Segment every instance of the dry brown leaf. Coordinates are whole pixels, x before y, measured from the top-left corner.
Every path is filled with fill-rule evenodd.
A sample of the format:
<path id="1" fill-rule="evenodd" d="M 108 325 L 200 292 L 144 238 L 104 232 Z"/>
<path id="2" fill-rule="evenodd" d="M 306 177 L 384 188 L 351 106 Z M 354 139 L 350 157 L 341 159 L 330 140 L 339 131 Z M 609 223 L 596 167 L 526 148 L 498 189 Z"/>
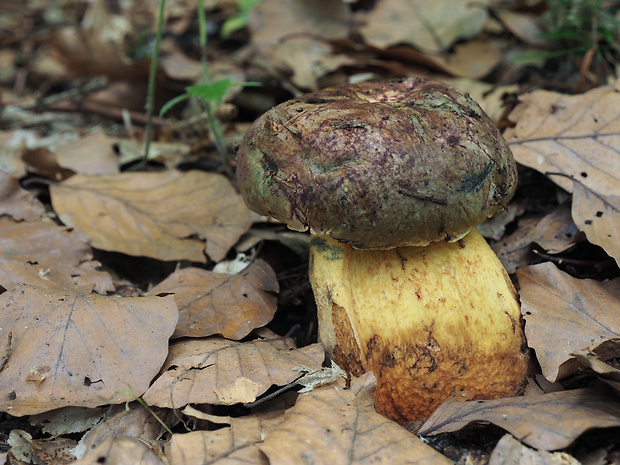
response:
<path id="1" fill-rule="evenodd" d="M 139 396 L 144 393 L 164 361 L 168 350 L 167 344 L 176 324 L 178 313 L 172 296 L 162 298 L 156 297 L 116 298 L 85 294 L 43 290 L 29 286 L 19 286 L 0 295 L 0 306 L 5 310 L 0 316 L 0 336 L 3 343 L 7 341 L 2 354 L 4 365 L 0 382 L 1 410 L 17 416 L 39 413 L 66 406 L 82 406 L 91 407 L 111 403 L 118 403 L 133 399 L 127 392 Z"/>
<path id="2" fill-rule="evenodd" d="M 540 15 L 533 13 L 523 13 L 501 8 L 495 8 L 494 13 L 506 28 L 514 35 L 522 41 L 533 46 L 546 48 L 551 45 L 550 41 L 544 37 L 545 30 Z"/>
<path id="3" fill-rule="evenodd" d="M 584 348 L 594 349 L 606 341 L 620 337 L 620 278 L 603 282 L 587 279 L 577 279 L 559 270 L 552 263 L 547 262 L 517 270 L 522 306 L 522 313 L 526 321 L 525 329 L 528 345 L 534 349 L 545 377 L 553 382 L 573 373 L 578 366 L 570 354 Z"/>
<path id="4" fill-rule="evenodd" d="M 17 459 L 28 464 L 32 463 L 39 464 L 62 465 L 74 463 L 75 457 L 71 454 L 71 450 L 76 444 L 76 440 L 65 438 L 53 438 L 33 439 L 31 435 L 23 430 L 16 429 L 11 431 L 7 442 L 10 447 L 11 454 Z"/>
<path id="5" fill-rule="evenodd" d="M 488 465 L 580 465 L 580 462 L 565 452 L 558 452 L 550 453 L 546 451 L 541 451 L 533 450 L 522 444 L 510 435 L 506 434 L 499 441 L 493 451 L 489 460 Z"/>
<path id="6" fill-rule="evenodd" d="M 427 445 L 398 425 L 375 412 L 373 399 L 374 379 L 370 373 L 359 378 L 353 378 L 351 389 L 346 389 L 344 380 L 335 384 L 321 387 L 299 397 L 296 405 L 285 412 L 285 421 L 266 436 L 260 448 L 268 458 L 270 465 L 301 465 L 312 463 L 317 465 L 392 464 L 448 465 L 454 463 Z"/>
<path id="7" fill-rule="evenodd" d="M 432 2 L 419 1 L 380 0 L 375 2 L 373 9 L 365 17 L 365 25 L 361 27 L 360 31 L 365 42 L 378 48 L 386 48 L 391 46 L 405 43 L 413 46 L 424 53 L 433 54 L 439 54 L 448 50 L 455 41 L 462 38 L 472 38 L 480 32 L 487 17 L 486 0 L 472 4 L 461 1 L 456 2 L 452 0 L 436 0 Z"/>
<path id="8" fill-rule="evenodd" d="M 265 465 L 269 463 L 258 447 L 266 435 L 284 420 L 284 415 L 282 411 L 276 411 L 266 414 L 249 415 L 242 417 L 223 417 L 196 412 L 192 413 L 187 406 L 183 413 L 190 416 L 198 415 L 201 420 L 206 420 L 219 425 L 228 425 L 228 427 L 207 431 L 197 431 L 186 434 L 176 434 L 171 437 L 170 444 L 166 449 L 166 456 L 169 460 L 171 465 L 191 465 L 208 461 L 222 465 L 230 465 L 242 463 L 248 464 Z"/>
<path id="9" fill-rule="evenodd" d="M 227 179 L 222 175 L 197 171 L 186 172 L 169 171 L 160 173 L 124 173 L 112 176 L 91 177 L 78 175 L 51 187 L 52 205 L 63 222 L 86 234 L 91 239 L 93 247 L 138 256 L 145 256 L 162 260 L 186 260 L 206 262 L 204 242 L 191 236 L 196 235 L 206 239 L 206 253 L 215 261 L 221 260 L 232 246 L 251 224 L 250 212 Z"/>
<path id="10" fill-rule="evenodd" d="M 93 450 L 89 450 L 87 454 L 82 458 L 71 463 L 75 465 L 99 465 L 103 463 L 107 464 L 124 465 L 165 465 L 164 463 L 147 443 L 138 439 L 120 436 L 109 438 Z"/>
<path id="11" fill-rule="evenodd" d="M 620 264 L 620 176 L 617 190 L 600 194 L 587 188 L 582 184 L 575 181 L 573 191 L 573 204 L 572 213 L 575 222 L 579 229 L 585 233 L 589 241 L 600 246 Z"/>
<path id="12" fill-rule="evenodd" d="M 174 293 L 179 310 L 179 321 L 172 338 L 187 336 L 192 337 L 203 337 L 218 334 L 230 339 L 238 340 L 248 335 L 253 329 L 264 326 L 272 319 L 277 309 L 277 293 L 279 288 L 275 273 L 266 261 L 257 260 L 237 274 L 223 274 L 197 268 L 186 268 L 175 272 L 165 280 L 150 291 L 149 296 L 164 293 Z"/>
<path id="13" fill-rule="evenodd" d="M 578 237 L 579 231 L 571 216 L 571 206 L 570 202 L 564 202 L 557 207 L 550 213 L 539 220 L 534 228 L 528 235 L 529 240 L 536 243 L 549 253 L 554 254 L 560 253 L 567 250 L 575 244 Z"/>
<path id="14" fill-rule="evenodd" d="M 273 385 L 286 385 L 299 377 L 300 373 L 292 369 L 300 364 L 315 370 L 320 368 L 324 358 L 324 349 L 319 343 L 295 350 L 292 340 L 285 338 L 264 339 L 241 343 L 217 337 L 201 340 L 186 340 L 170 344 L 170 352 L 161 373 L 143 397 L 146 404 L 169 408 L 179 408 L 191 403 L 225 405 L 252 402 Z"/>
<path id="15" fill-rule="evenodd" d="M 513 274 L 517 269 L 538 260 L 536 256 L 532 253 L 530 234 L 537 224 L 537 219 L 531 218 L 520 218 L 518 225 L 518 229 L 490 246 L 497 255 L 506 270 L 509 274 Z"/>
<path id="16" fill-rule="evenodd" d="M 616 368 L 605 362 L 605 358 L 597 354 L 595 350 L 583 349 L 572 353 L 582 367 L 594 373 L 599 379 L 607 384 L 620 393 L 620 369 Z M 620 348 L 620 338 L 612 342 L 614 342 L 616 346 Z M 620 357 L 617 351 L 614 358 Z"/>
<path id="17" fill-rule="evenodd" d="M 604 248 L 616 261 L 620 261 L 620 158 L 617 153 L 620 142 L 620 119 L 616 110 L 620 105 L 620 80 L 614 85 L 599 87 L 580 95 L 571 96 L 547 91 L 537 91 L 520 97 L 521 102 L 509 116 L 511 120 L 516 121 L 516 126 L 506 131 L 505 135 L 518 162 L 533 168 L 546 175 L 562 188 L 574 194 L 572 214 L 578 227 L 585 232 L 590 241 Z"/>
<path id="18" fill-rule="evenodd" d="M 89 175 L 106 175 L 118 173 L 119 169 L 118 164 L 118 160 L 112 148 L 113 140 L 109 138 L 102 129 L 97 129 L 91 133 L 77 140 L 58 148 L 55 152 L 58 164 L 77 173 Z"/>
<path id="19" fill-rule="evenodd" d="M 106 272 L 96 270 L 100 263 L 92 260 L 92 251 L 85 235 L 57 225 L 51 222 L 26 222 L 16 223 L 6 218 L 0 218 L 0 284 L 7 288 L 20 283 L 33 285 L 49 289 L 93 289 L 100 294 L 115 290 L 111 276 Z"/>
<path id="20" fill-rule="evenodd" d="M 444 53 L 435 55 L 424 54 L 408 46 L 397 46 L 386 50 L 384 54 L 397 59 L 410 61 L 422 64 L 446 73 L 450 75 L 478 79 L 487 76 L 502 60 L 502 50 L 500 46 L 491 41 L 479 40 L 456 44 L 448 55 Z"/>
<path id="21" fill-rule="evenodd" d="M 284 65 L 292 71 L 291 81 L 299 88 L 307 90 L 318 90 L 319 86 L 318 80 L 329 73 L 336 70 L 342 66 L 354 64 L 355 60 L 344 54 L 334 53 L 331 46 L 322 38 L 314 36 L 300 36 L 296 35 L 283 40 L 269 49 L 269 55 L 277 64 Z"/>
<path id="22" fill-rule="evenodd" d="M 0 215 L 7 215 L 18 221 L 32 221 L 40 219 L 45 210 L 44 207 L 33 192 L 22 189 L 17 178 L 0 170 Z"/>
<path id="23" fill-rule="evenodd" d="M 556 392 L 530 397 L 516 397 L 484 401 L 446 402 L 440 406 L 420 429 L 419 434 L 424 436 L 456 431 L 473 422 L 490 422 L 506 430 L 522 442 L 532 447 L 549 451 L 567 448 L 579 435 L 592 428 L 610 428 L 620 426 L 620 399 L 606 390 L 586 389 Z"/>

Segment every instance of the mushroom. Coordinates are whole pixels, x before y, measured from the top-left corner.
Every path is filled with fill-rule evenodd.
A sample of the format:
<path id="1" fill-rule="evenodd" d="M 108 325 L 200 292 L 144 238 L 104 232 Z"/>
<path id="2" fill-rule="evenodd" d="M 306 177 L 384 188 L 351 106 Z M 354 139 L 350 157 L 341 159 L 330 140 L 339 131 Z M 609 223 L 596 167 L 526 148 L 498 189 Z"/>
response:
<path id="1" fill-rule="evenodd" d="M 505 141 L 485 112 L 467 95 L 446 84 L 413 78 L 402 80 L 340 85 L 289 100 L 264 113 L 247 131 L 237 153 L 237 179 L 244 200 L 252 210 L 285 222 L 292 230 L 311 230 L 310 278 L 318 309 L 319 337 L 331 359 L 354 376 L 371 370 L 376 375 L 375 408 L 387 417 L 415 429 L 445 400 L 460 396 L 469 399 L 486 399 L 518 395 L 524 387 L 528 358 L 516 291 L 500 262 L 475 226 L 504 207 L 516 190 L 517 166 Z"/>

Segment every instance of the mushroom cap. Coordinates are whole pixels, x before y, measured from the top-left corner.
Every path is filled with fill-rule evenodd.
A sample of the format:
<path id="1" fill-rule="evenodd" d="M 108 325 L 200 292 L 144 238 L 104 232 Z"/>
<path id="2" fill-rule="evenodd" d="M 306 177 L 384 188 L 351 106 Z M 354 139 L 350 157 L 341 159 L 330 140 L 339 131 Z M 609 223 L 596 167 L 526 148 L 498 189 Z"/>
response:
<path id="1" fill-rule="evenodd" d="M 246 133 L 237 153 L 237 179 L 243 198 L 250 209 L 284 222 L 292 229 L 327 235 L 358 248 L 390 248 L 426 244 L 440 240 L 454 241 L 502 208 L 513 197 L 517 176 L 516 163 L 505 141 L 491 120 L 469 96 L 446 84 L 418 78 L 348 84 L 325 89 L 287 101 L 269 110 L 254 122 Z"/>

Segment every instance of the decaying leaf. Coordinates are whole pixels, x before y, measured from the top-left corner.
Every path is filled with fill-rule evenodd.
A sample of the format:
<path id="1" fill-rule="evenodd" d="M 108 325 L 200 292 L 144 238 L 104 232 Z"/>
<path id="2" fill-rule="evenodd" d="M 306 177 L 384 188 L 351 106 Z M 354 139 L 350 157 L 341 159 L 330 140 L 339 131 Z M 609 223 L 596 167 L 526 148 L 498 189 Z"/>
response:
<path id="1" fill-rule="evenodd" d="M 197 268 L 185 268 L 174 273 L 150 291 L 150 296 L 168 292 L 174 293 L 179 310 L 179 320 L 173 338 L 186 336 L 193 337 L 202 337 L 220 334 L 226 338 L 238 340 L 246 336 L 254 329 L 265 325 L 272 319 L 277 307 L 276 294 L 279 288 L 275 274 L 269 265 L 263 260 L 257 260 L 239 273 L 233 275 L 214 272 Z"/>
<path id="2" fill-rule="evenodd" d="M 346 389 L 344 380 L 335 384 L 321 387 L 299 397 L 296 405 L 286 412 L 284 422 L 267 435 L 260 448 L 268 458 L 270 465 L 303 465 L 309 463 L 325 465 L 400 464 L 425 464 L 447 465 L 453 463 L 401 427 L 375 412 L 373 399 L 374 379 L 370 373 L 358 379 L 354 378 L 350 389 Z"/>
<path id="3" fill-rule="evenodd" d="M 502 428 L 524 443 L 535 448 L 551 451 L 566 448 L 581 434 L 592 428 L 607 428 L 620 426 L 620 399 L 607 390 L 585 389 L 556 392 L 530 397 L 516 397 L 484 401 L 448 402 L 442 404 L 420 429 L 419 434 L 423 436 L 456 431 L 473 422 L 490 422 Z"/>
<path id="4" fill-rule="evenodd" d="M 22 283 L 50 289 L 93 289 L 101 294 L 114 290 L 111 276 L 106 272 L 98 271 L 99 262 L 92 260 L 92 250 L 85 235 L 50 222 L 14 222 L 7 218 L 0 218 L 0 283 L 6 288 Z"/>
<path id="5" fill-rule="evenodd" d="M 285 338 L 264 339 L 241 343 L 217 337 L 201 340 L 186 340 L 171 344 L 169 356 L 164 365 L 161 373 L 143 397 L 147 404 L 170 408 L 180 408 L 190 403 L 224 405 L 253 402 L 272 385 L 286 385 L 301 375 L 292 369 L 298 365 L 306 365 L 314 369 L 319 369 L 324 359 L 324 350 L 321 344 L 315 344 L 295 350 L 292 340 Z"/>
<path id="6" fill-rule="evenodd" d="M 518 162 L 533 168 L 546 175 L 563 189 L 574 194 L 572 213 L 578 227 L 585 232 L 590 241 L 604 248 L 616 261 L 620 261 L 620 158 L 616 149 L 620 144 L 620 118 L 616 109 L 620 104 L 620 80 L 613 85 L 598 87 L 580 95 L 573 96 L 541 90 L 520 97 L 521 102 L 509 116 L 511 120 L 516 121 L 516 126 L 506 131 L 505 136 Z"/>
<path id="7" fill-rule="evenodd" d="M 29 286 L 19 286 L 0 295 L 0 305 L 4 310 L 0 316 L 0 334 L 3 339 L 10 330 L 12 334 L 12 348 L 0 380 L 0 409 L 16 416 L 39 413 L 66 406 L 96 406 L 134 399 L 128 392 L 138 396 L 144 393 L 164 361 L 168 351 L 167 342 L 176 324 L 178 313 L 172 296 L 162 297 L 117 298 L 59 291 L 50 291 Z"/>
<path id="8" fill-rule="evenodd" d="M 52 204 L 60 219 L 66 224 L 86 234 L 91 240 L 93 247 L 138 256 L 145 256 L 162 260 L 186 260 L 206 262 L 204 242 L 193 236 L 206 239 L 206 254 L 216 261 L 221 260 L 230 248 L 251 225 L 251 217 L 248 209 L 225 177 L 217 174 L 198 171 L 185 172 L 169 171 L 160 173 L 126 173 L 110 176 L 92 177 L 77 175 L 51 188 Z"/>
<path id="9" fill-rule="evenodd" d="M 517 276 L 519 281 L 523 315 L 526 321 L 525 331 L 529 346 L 535 350 L 544 375 L 552 382 L 562 378 L 576 371 L 577 365 L 570 353 L 586 348 L 594 349 L 608 340 L 620 337 L 620 278 L 603 282 L 587 279 L 577 279 L 559 270 L 550 262 L 518 269 Z"/>

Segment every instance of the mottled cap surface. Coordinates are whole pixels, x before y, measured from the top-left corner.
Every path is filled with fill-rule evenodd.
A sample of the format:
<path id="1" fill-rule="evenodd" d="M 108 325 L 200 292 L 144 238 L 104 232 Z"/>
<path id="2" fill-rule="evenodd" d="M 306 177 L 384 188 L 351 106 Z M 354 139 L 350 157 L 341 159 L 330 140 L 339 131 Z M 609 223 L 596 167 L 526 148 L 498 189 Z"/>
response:
<path id="1" fill-rule="evenodd" d="M 287 223 L 290 228 L 328 235 L 359 248 L 389 248 L 413 245 L 423 245 L 440 240 L 453 240 L 498 211 L 510 200 L 516 187 L 517 166 L 505 141 L 491 120 L 469 96 L 446 84 L 415 78 L 404 80 L 348 84 L 326 89 L 285 102 L 271 109 L 254 122 L 245 135 L 237 154 L 237 179 L 243 197 L 249 208 Z"/>

